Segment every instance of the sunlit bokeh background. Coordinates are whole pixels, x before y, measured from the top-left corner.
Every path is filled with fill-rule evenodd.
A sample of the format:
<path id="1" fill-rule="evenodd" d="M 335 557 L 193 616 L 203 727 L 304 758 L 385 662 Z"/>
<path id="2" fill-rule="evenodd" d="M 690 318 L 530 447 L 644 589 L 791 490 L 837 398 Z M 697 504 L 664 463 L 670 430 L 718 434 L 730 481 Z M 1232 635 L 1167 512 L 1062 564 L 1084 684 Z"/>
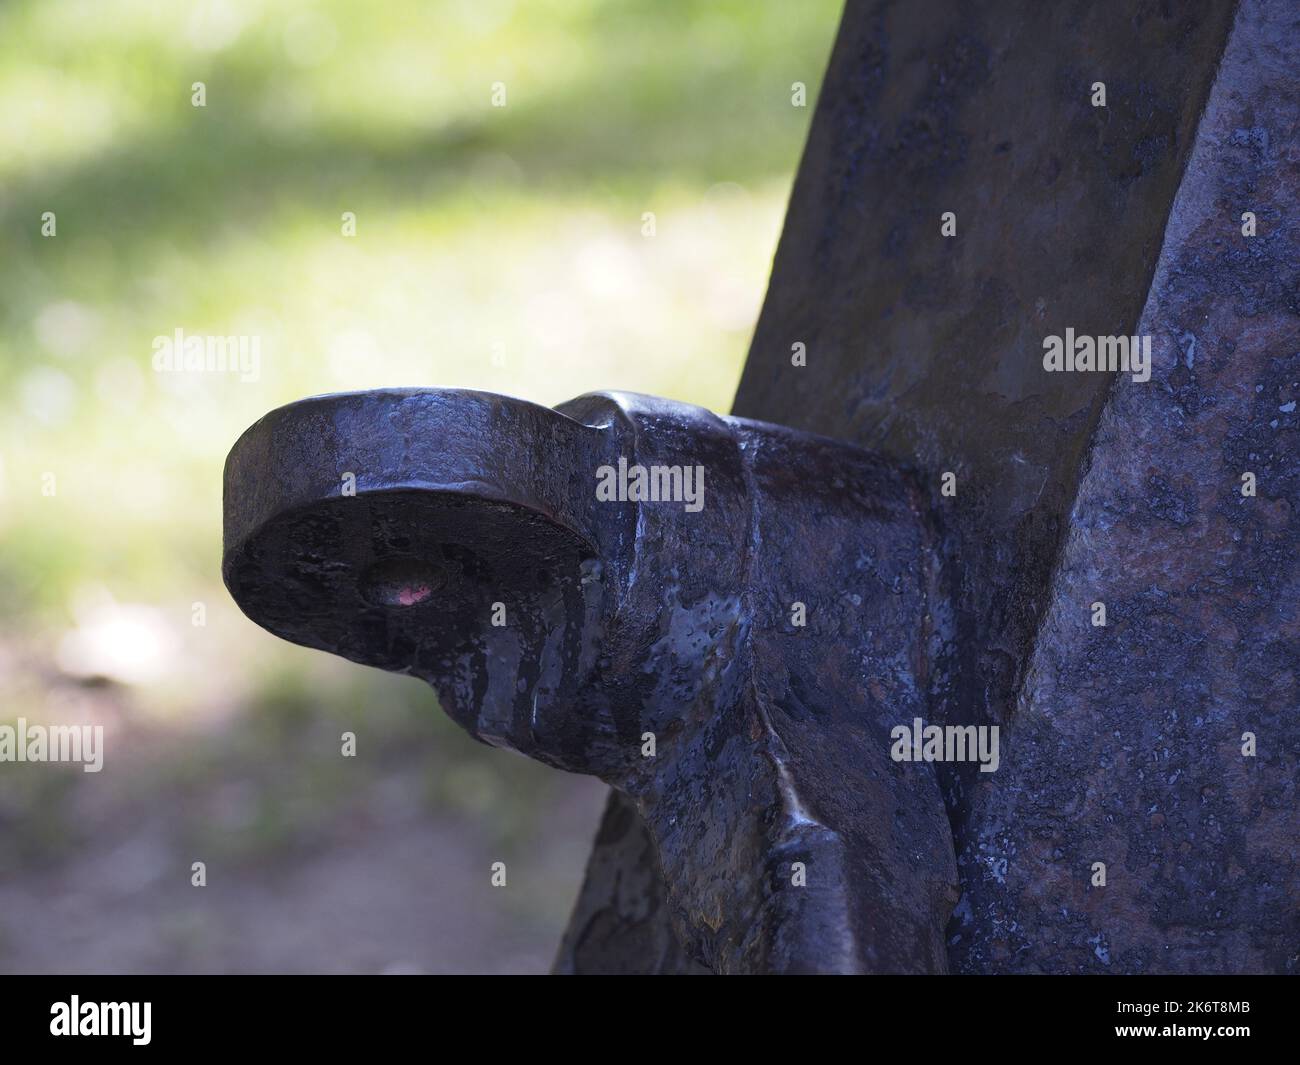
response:
<path id="1" fill-rule="evenodd" d="M 309 394 L 389 386 L 462 386 L 508 393 L 550 405 L 594 389 L 620 387 L 729 409 L 774 252 L 782 215 L 840 10 L 835 0 L 0 0 L 0 719 L 102 724 L 108 736 L 105 769 L 0 763 L 0 971 L 542 971 L 548 967 L 582 875 L 604 788 L 476 744 L 444 719 L 427 687 L 281 642 L 242 617 L 220 584 L 221 464 L 234 439 L 266 410 Z M 153 338 L 185 333 L 260 337 L 260 375 L 154 372 Z M 507 862 L 508 888 L 489 887 L 489 864 Z M 358 734 L 358 757 L 340 757 L 342 731 Z M 191 862 L 207 863 L 207 887 L 191 887 Z M 807 83 L 807 108 L 792 107 L 792 83 Z M 205 83 L 206 107 L 191 106 L 193 83 Z M 342 235 L 344 211 L 356 215 L 356 236 Z M 41 236 L 44 213 L 54 212 L 56 236 Z M 506 107 L 493 107 L 493 83 L 505 85 Z"/>

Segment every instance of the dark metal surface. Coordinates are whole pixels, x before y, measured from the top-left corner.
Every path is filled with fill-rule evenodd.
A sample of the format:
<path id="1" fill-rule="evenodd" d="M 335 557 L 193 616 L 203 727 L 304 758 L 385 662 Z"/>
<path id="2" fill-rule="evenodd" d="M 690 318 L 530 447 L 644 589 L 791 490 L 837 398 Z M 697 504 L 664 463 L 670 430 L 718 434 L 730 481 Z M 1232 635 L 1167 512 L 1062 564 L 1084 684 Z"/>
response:
<path id="1" fill-rule="evenodd" d="M 734 409 L 843 438 L 897 458 L 936 490 L 943 470 L 957 472 L 957 496 L 933 500 L 957 568 L 958 683 L 947 703 L 965 720 L 1002 723 L 1007 763 L 994 775 L 940 770 L 958 848 L 963 896 L 948 934 L 956 971 L 1294 971 L 1300 949 L 1297 642 L 1296 414 L 1284 408 L 1297 397 L 1297 110 L 1300 106 L 1300 11 L 1284 0 L 1241 3 L 849 4 L 791 203 L 769 292 Z M 1067 328 L 1094 335 L 1151 334 L 1155 363 L 1148 383 L 1108 373 L 1044 373 L 1042 339 Z M 1241 474 L 1258 473 L 1259 498 L 1241 497 Z M 957 213 L 957 237 L 940 236 L 940 212 Z M 1243 731 L 1259 733 L 1258 757 L 1241 756 Z M 807 343 L 808 366 L 790 366 L 792 341 Z M 1090 605 L 1107 603 L 1108 627 L 1091 627 Z M 1107 107 L 1091 107 L 1090 85 L 1107 84 Z M 1243 238 L 1241 214 L 1255 211 L 1259 235 Z M 1107 863 L 1107 887 L 1093 887 L 1093 862 Z"/>
<path id="2" fill-rule="evenodd" d="M 654 843 L 633 801 L 616 790 L 611 790 L 570 925 L 561 943 L 553 972 L 560 974 L 627 974 L 708 975 L 713 971 L 687 956 L 674 930 L 666 896 L 666 890 Z"/>
<path id="3" fill-rule="evenodd" d="M 922 498 L 908 479 L 873 455 L 830 440 L 647 397 L 596 393 L 552 410 L 484 393 L 410 389 L 319 397 L 273 411 L 243 435 L 227 459 L 224 575 L 232 595 L 249 616 L 283 638 L 427 680 L 450 715 L 478 738 L 611 783 L 634 802 L 662 867 L 667 907 L 686 955 L 717 971 L 944 971 L 943 928 L 957 898 L 955 857 L 933 767 L 891 761 L 889 731 L 895 724 L 943 716 L 930 705 L 949 651 L 945 592 Z M 705 478 L 702 504 L 597 500 L 598 470 L 619 464 L 700 468 Z M 807 624 L 793 624 L 795 603 L 803 604 Z M 351 473 L 356 495 L 342 494 Z"/>
<path id="4" fill-rule="evenodd" d="M 1293 4 L 1244 3 L 1168 224 L 1154 282 L 1137 330 L 1156 337 L 1156 369 L 1149 384 L 1117 379 L 1093 443 L 1017 707 L 1005 766 L 973 802 L 962 852 L 966 898 L 954 924 L 953 967 L 963 971 L 1192 972 L 1300 972 L 1300 359 L 1300 10 Z M 1096 600 L 1108 605 L 1108 626 L 1091 628 L 1087 608 Z M 1093 888 L 1089 871 L 1093 862 L 1107 863 L 1107 886 Z M 1241 215 L 1248 209 L 1258 215 L 1258 235 L 1243 237 Z M 1244 473 L 1257 477 L 1257 496 L 1242 495 Z M 1247 731 L 1256 738 L 1256 756 L 1242 756 Z"/>
<path id="5" fill-rule="evenodd" d="M 1128 335 L 1142 311 L 1170 209 L 1232 19 L 1233 4 L 1217 0 L 1185 3 L 1010 0 L 996 4 L 848 2 L 794 190 L 767 294 L 735 403 L 735 412 L 853 441 L 922 471 L 962 566 L 957 601 L 963 653 L 956 691 L 965 721 L 1004 721 L 1014 699 L 1090 438 L 1113 375 L 1043 372 L 1042 341 L 1047 334 Z M 1108 86 L 1108 106 L 1093 108 L 1090 86 L 1099 80 Z M 956 473 L 956 497 L 939 497 L 941 472 Z M 807 345 L 807 366 L 791 366 L 791 344 Z M 941 235 L 941 214 L 956 214 L 956 237 Z"/>

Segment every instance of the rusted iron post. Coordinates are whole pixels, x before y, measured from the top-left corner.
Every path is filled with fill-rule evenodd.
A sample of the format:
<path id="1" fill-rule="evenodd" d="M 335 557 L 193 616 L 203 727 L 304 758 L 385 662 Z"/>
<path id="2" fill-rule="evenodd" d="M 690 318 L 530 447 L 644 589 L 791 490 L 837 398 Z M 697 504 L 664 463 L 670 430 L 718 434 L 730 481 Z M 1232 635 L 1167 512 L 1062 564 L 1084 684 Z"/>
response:
<path id="1" fill-rule="evenodd" d="M 1300 39 L 1295 5 L 1284 0 L 1197 3 L 941 5 L 848 4 L 735 409 L 852 441 L 921 470 L 960 573 L 955 601 L 960 652 L 949 704 L 961 720 L 1003 727 L 1004 766 L 994 775 L 941 766 L 964 895 L 948 933 L 953 969 L 966 972 L 1283 972 L 1300 968 L 1300 817 L 1297 813 L 1300 653 L 1294 592 L 1300 584 L 1300 494 L 1296 402 L 1300 397 L 1300 222 Z M 1151 373 L 1045 372 L 1046 338 L 1075 334 L 1149 337 Z M 790 368 L 790 342 L 807 344 L 807 368 Z M 956 473 L 956 496 L 939 492 L 943 471 Z M 956 236 L 943 236 L 942 212 L 956 214 Z"/>

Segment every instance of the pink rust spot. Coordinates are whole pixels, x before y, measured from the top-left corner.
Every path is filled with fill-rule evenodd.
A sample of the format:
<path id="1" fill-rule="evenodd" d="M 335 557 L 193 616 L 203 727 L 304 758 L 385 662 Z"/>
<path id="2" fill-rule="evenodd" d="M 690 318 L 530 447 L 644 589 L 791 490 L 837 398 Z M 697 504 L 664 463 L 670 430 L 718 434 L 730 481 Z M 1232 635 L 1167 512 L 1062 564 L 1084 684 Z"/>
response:
<path id="1" fill-rule="evenodd" d="M 438 569 L 417 559 L 399 557 L 384 559 L 375 563 L 366 571 L 359 584 L 361 595 L 372 605 L 393 608 L 407 608 L 417 606 L 430 600 L 435 592 L 445 584 L 445 574 Z"/>
<path id="2" fill-rule="evenodd" d="M 427 583 L 418 585 L 407 586 L 400 589 L 397 596 L 397 603 L 403 606 L 411 606 L 428 599 L 432 594 L 432 589 Z"/>

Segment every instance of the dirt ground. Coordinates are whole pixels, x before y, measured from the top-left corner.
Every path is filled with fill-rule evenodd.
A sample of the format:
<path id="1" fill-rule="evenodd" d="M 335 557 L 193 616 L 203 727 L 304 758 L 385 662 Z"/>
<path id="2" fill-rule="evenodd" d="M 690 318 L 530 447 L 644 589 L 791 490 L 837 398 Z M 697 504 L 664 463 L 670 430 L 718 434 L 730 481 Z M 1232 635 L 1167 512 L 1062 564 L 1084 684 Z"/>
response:
<path id="1" fill-rule="evenodd" d="M 606 788 L 592 779 L 565 775 L 475 743 L 446 722 L 426 690 L 367 671 L 367 684 L 380 686 L 376 699 L 399 693 L 412 699 L 411 713 L 392 709 L 360 736 L 367 758 L 340 759 L 335 721 L 308 696 L 241 709 L 228 719 L 164 727 L 137 719 L 128 692 L 112 687 L 79 687 L 61 706 L 109 723 L 103 771 L 85 774 L 78 765 L 4 765 L 0 791 L 0 971 L 11 973 L 534 973 L 548 970 L 583 874 Z M 491 865 L 506 862 L 506 886 L 491 886 Z M 205 862 L 206 887 L 192 886 L 192 862 Z M 319 684 L 334 683 L 327 667 Z"/>

